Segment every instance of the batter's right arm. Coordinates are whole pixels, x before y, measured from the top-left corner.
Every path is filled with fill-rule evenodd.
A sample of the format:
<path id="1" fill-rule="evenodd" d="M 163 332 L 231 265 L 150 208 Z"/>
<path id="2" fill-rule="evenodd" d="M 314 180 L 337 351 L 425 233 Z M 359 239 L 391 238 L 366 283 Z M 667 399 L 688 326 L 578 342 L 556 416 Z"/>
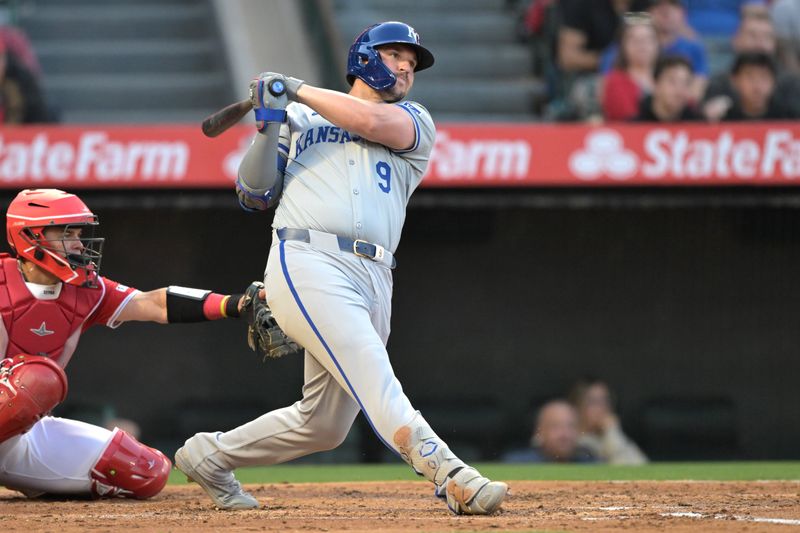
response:
<path id="1" fill-rule="evenodd" d="M 339 92 L 312 86 L 301 80 L 276 73 L 262 73 L 262 79 L 279 80 L 285 84 L 289 100 L 306 105 L 336 126 L 371 141 L 385 146 L 393 150 L 407 150 L 415 144 L 416 136 L 415 124 L 406 111 L 395 105 L 382 102 L 376 102 Z"/>
<path id="2" fill-rule="evenodd" d="M 295 101 L 306 105 L 337 126 L 371 141 L 385 146 L 393 150 L 406 150 L 415 143 L 416 135 L 414 123 L 406 111 L 393 104 L 373 102 L 336 91 L 304 84 L 299 88 Z"/>
<path id="3" fill-rule="evenodd" d="M 249 211 L 260 211 L 271 207 L 278 199 L 282 185 L 283 174 L 288 158 L 288 144 L 284 145 L 283 149 L 279 149 L 279 139 L 282 125 L 286 120 L 286 106 L 288 102 L 285 89 L 280 82 L 276 83 L 259 76 L 250 83 L 250 96 L 255 112 L 258 132 L 239 166 L 236 189 L 241 207 Z"/>

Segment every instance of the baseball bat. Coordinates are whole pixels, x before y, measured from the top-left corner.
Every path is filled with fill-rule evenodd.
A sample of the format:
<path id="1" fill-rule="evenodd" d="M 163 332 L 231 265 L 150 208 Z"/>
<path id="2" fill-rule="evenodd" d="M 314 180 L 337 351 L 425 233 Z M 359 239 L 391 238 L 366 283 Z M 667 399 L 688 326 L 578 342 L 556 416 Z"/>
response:
<path id="1" fill-rule="evenodd" d="M 247 113 L 253 109 L 249 98 L 229 105 L 215 112 L 204 119 L 201 126 L 204 135 L 212 138 L 221 134 L 240 121 Z"/>

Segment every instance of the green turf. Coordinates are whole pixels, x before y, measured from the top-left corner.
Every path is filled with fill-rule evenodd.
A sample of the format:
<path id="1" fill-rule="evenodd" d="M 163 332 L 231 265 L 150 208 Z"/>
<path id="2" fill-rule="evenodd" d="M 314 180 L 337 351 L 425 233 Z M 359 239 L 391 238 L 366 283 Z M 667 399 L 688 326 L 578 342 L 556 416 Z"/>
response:
<path id="1" fill-rule="evenodd" d="M 499 480 L 585 480 L 589 481 L 632 480 L 800 480 L 800 462 L 717 462 L 697 463 L 658 463 L 635 467 L 599 465 L 562 465 L 510 464 L 488 463 L 475 465 L 485 476 Z M 289 465 L 244 468 L 237 470 L 237 478 L 244 483 L 253 483 L 365 481 L 420 480 L 405 464 L 379 465 Z M 169 483 L 185 483 L 185 476 L 173 470 Z"/>

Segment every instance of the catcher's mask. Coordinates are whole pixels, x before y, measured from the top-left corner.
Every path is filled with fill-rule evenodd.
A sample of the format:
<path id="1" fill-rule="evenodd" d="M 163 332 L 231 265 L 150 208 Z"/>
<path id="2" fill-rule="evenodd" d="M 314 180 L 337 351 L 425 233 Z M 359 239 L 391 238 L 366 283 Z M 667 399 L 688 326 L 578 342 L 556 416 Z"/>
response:
<path id="1" fill-rule="evenodd" d="M 349 51 L 347 67 L 347 81 L 351 86 L 357 77 L 374 89 L 380 91 L 392 87 L 396 82 L 396 76 L 384 65 L 376 48 L 383 45 L 399 43 L 410 45 L 417 53 L 417 64 L 414 70 L 416 72 L 428 68 L 434 64 L 434 57 L 429 50 L 421 46 L 419 34 L 410 26 L 402 22 L 390 21 L 373 25 L 362 31 L 356 38 Z"/>
<path id="2" fill-rule="evenodd" d="M 9 206 L 7 212 L 7 239 L 13 251 L 20 257 L 33 263 L 67 283 L 78 286 L 96 287 L 101 262 L 104 239 L 94 236 L 95 230 L 99 224 L 98 219 L 77 196 L 55 189 L 26 189 L 19 193 Z M 47 238 L 44 231 L 51 228 L 58 231 L 59 236 Z M 80 246 L 75 246 L 75 241 L 80 241 Z"/>

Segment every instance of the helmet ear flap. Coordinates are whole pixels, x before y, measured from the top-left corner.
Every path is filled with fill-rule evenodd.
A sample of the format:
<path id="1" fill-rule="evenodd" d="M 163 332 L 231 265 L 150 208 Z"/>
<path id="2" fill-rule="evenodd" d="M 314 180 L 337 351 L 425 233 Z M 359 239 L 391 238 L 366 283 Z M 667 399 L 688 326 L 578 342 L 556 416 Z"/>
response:
<path id="1" fill-rule="evenodd" d="M 359 78 L 372 88 L 378 90 L 384 90 L 393 86 L 396 81 L 396 77 L 383 62 L 377 49 L 370 44 L 360 43 L 355 43 L 352 48 L 348 60 L 348 81 L 352 84 L 355 78 Z"/>
<path id="2" fill-rule="evenodd" d="M 39 241 L 39 236 L 33 229 L 29 228 L 24 228 L 22 231 L 29 240 L 30 242 L 38 245 Z M 45 255 L 44 251 L 37 247 L 34 251 L 33 255 L 37 261 L 41 261 L 44 259 Z"/>

